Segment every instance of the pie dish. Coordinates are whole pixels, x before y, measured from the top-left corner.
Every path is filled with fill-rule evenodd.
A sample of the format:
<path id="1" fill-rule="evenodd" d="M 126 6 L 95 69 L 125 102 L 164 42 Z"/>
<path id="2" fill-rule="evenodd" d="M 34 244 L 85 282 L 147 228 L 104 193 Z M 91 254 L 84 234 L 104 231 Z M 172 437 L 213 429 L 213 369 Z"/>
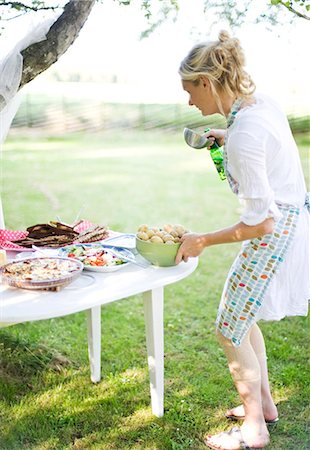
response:
<path id="1" fill-rule="evenodd" d="M 31 289 L 43 289 L 56 290 L 69 284 L 80 275 L 83 269 L 83 265 L 80 261 L 57 257 L 42 257 L 38 258 L 29 258 L 12 262 L 1 267 L 0 271 L 2 283 L 18 288 Z"/>

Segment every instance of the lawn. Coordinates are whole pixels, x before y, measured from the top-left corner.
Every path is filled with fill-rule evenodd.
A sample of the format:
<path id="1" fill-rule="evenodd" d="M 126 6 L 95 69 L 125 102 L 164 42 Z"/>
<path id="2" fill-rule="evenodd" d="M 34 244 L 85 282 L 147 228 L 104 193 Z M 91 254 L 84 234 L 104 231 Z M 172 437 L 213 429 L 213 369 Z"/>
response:
<path id="1" fill-rule="evenodd" d="M 226 274 L 239 247 L 235 244 L 210 248 L 201 256 L 198 269 L 188 278 L 165 289 L 165 415 L 160 420 L 151 415 L 142 297 L 138 296 L 102 307 L 102 381 L 94 386 L 90 381 L 87 350 L 85 313 L 60 318 L 17 325 L 0 331 L 0 450 L 92 449 L 97 450 L 169 450 L 204 449 L 203 435 L 230 428 L 223 415 L 226 408 L 239 403 L 229 375 L 224 355 L 216 341 L 214 327 L 217 306 Z M 63 221 L 72 222 L 80 212 L 82 217 L 122 232 L 135 232 L 139 224 L 161 225 L 168 223 L 180 223 L 195 231 L 210 230 L 226 226 L 238 220 L 240 207 L 225 182 L 220 182 L 207 152 L 188 149 L 180 135 L 157 132 L 111 132 L 100 134 L 77 134 L 54 138 L 36 136 L 10 137 L 5 145 L 2 158 L 3 200 L 7 228 L 20 229 L 60 217 Z M 309 329 L 308 318 L 287 318 L 279 323 L 261 323 L 266 338 L 271 383 L 282 421 L 271 434 L 271 450 L 309 449 Z M 310 142 L 309 136 L 300 135 L 298 142 L 309 187 L 309 174 L 307 152 Z"/>

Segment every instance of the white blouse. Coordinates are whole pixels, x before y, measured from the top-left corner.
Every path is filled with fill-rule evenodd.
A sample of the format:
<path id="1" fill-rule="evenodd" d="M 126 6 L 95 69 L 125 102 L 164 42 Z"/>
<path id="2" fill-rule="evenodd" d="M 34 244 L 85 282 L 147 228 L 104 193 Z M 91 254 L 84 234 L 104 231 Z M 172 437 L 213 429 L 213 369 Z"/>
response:
<path id="1" fill-rule="evenodd" d="M 298 150 L 285 115 L 274 101 L 263 95 L 255 95 L 256 102 L 251 105 L 240 110 L 226 135 L 227 167 L 231 175 L 239 184 L 238 197 L 243 209 L 240 220 L 247 225 L 252 226 L 263 222 L 266 218 L 273 217 L 276 222 L 282 215 L 276 203 L 290 204 L 300 207 L 301 211 L 294 238 L 283 264 L 272 280 L 265 296 L 264 303 L 259 312 L 258 319 L 277 320 L 290 315 L 307 315 L 309 294 L 309 214 L 305 205 L 306 187 Z"/>
<path id="2" fill-rule="evenodd" d="M 281 214 L 275 202 L 290 204 L 303 207 L 305 200 L 306 187 L 297 146 L 293 137 L 286 117 L 274 101 L 265 96 L 259 95 L 256 99 L 256 103 L 239 111 L 233 124 L 228 130 L 226 138 L 226 148 L 228 160 L 228 169 L 232 176 L 239 184 L 239 199 L 243 207 L 241 221 L 248 225 L 255 225 L 272 216 L 275 220 L 280 218 Z"/>

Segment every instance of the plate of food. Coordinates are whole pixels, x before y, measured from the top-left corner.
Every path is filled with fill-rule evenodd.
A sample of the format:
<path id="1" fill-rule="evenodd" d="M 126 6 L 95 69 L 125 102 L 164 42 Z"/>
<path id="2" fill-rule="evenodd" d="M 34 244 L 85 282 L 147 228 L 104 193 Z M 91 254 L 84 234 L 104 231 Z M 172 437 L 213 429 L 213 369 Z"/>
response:
<path id="1" fill-rule="evenodd" d="M 68 260 L 68 258 L 54 257 L 40 257 L 38 258 L 29 258 L 20 260 L 16 260 L 1 267 L 0 271 L 2 283 L 15 287 L 27 289 L 41 289 L 56 290 L 67 285 L 77 278 L 83 269 L 83 264 L 77 260 Z"/>
<path id="2" fill-rule="evenodd" d="M 74 244 L 69 246 L 64 247 L 59 250 L 59 256 L 64 257 L 71 258 L 75 260 L 78 260 L 83 263 L 85 270 L 100 272 L 113 272 L 122 268 L 128 265 L 127 259 L 132 256 L 131 251 L 124 249 L 118 250 L 116 255 L 113 249 L 107 248 L 100 244 Z"/>

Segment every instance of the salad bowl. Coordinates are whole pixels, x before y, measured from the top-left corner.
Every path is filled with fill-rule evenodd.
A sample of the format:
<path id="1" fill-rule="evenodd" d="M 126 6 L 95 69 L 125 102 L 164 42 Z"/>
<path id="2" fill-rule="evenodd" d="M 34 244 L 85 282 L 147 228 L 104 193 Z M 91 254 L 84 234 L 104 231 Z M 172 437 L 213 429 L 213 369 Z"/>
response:
<path id="1" fill-rule="evenodd" d="M 131 252 L 125 249 L 117 251 L 117 255 L 108 248 L 106 248 L 101 244 L 75 244 L 60 248 L 58 256 L 76 259 L 82 262 L 85 270 L 96 272 L 114 272 L 128 265 L 128 261 L 126 260 Z"/>

